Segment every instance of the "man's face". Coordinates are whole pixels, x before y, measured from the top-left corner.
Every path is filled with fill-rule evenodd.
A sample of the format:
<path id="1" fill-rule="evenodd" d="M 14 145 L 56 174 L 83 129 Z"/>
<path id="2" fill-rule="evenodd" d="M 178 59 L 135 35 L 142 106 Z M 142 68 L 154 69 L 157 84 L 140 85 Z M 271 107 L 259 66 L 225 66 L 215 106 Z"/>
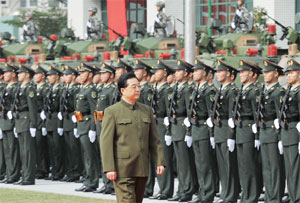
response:
<path id="1" fill-rule="evenodd" d="M 49 82 L 51 85 L 55 84 L 58 78 L 58 75 L 53 74 L 48 76 L 47 77 L 47 78 Z"/>
<path id="2" fill-rule="evenodd" d="M 175 78 L 174 74 L 169 74 L 167 77 L 167 82 L 168 84 L 172 84 L 174 81 L 174 76 Z"/>
<path id="3" fill-rule="evenodd" d="M 218 82 L 224 82 L 222 81 L 226 80 L 226 76 L 228 72 L 227 70 L 220 70 L 216 71 L 216 78 Z"/>
<path id="4" fill-rule="evenodd" d="M 193 80 L 198 82 L 198 81 L 202 80 L 202 78 L 206 76 L 206 74 L 204 70 L 200 69 L 195 69 L 197 70 L 194 70 L 193 76 Z"/>
<path id="5" fill-rule="evenodd" d="M 163 79 L 165 72 L 165 71 L 161 69 L 157 69 L 155 72 L 154 76 L 155 80 L 155 82 L 159 82 Z"/>
<path id="6" fill-rule="evenodd" d="M 80 76 L 83 83 L 84 82 L 88 79 L 89 73 L 89 71 L 82 71 L 84 72 L 80 72 Z"/>
<path id="7" fill-rule="evenodd" d="M 93 77 L 93 81 L 91 81 L 95 84 L 98 84 L 101 80 L 101 75 L 99 74 L 95 74 Z"/>
<path id="8" fill-rule="evenodd" d="M 18 81 L 22 83 L 22 81 L 23 83 L 26 77 L 26 73 L 24 72 L 20 72 L 18 75 Z"/>
<path id="9" fill-rule="evenodd" d="M 13 73 L 14 74 L 12 71 L 8 71 L 4 73 L 4 81 L 6 82 L 10 82 L 13 77 Z"/>
<path id="10" fill-rule="evenodd" d="M 241 83 L 245 83 L 249 81 L 249 79 L 253 76 L 253 72 L 251 71 L 247 70 L 243 70 L 241 71 L 240 72 L 240 79 Z M 252 72 L 252 74 L 250 73 Z"/>
<path id="11" fill-rule="evenodd" d="M 162 10 L 160 6 L 155 6 L 157 7 L 157 11 L 161 11 Z"/>
<path id="12" fill-rule="evenodd" d="M 267 83 L 271 82 L 272 80 L 275 76 L 274 74 L 278 75 L 274 72 L 276 71 L 265 71 L 264 73 L 263 71 L 264 82 Z"/>
<path id="13" fill-rule="evenodd" d="M 143 79 L 144 71 L 143 69 L 138 69 L 134 70 L 134 73 L 138 80 L 141 81 Z"/>
<path id="14" fill-rule="evenodd" d="M 64 77 L 64 81 L 66 84 L 70 84 L 71 83 L 73 79 L 73 75 L 71 74 L 65 74 Z"/>
<path id="15" fill-rule="evenodd" d="M 40 83 L 44 77 L 44 74 L 40 73 L 35 73 L 34 78 L 34 82 L 36 83 Z"/>
<path id="16" fill-rule="evenodd" d="M 89 16 L 94 16 L 94 13 L 91 11 L 89 11 Z"/>
<path id="17" fill-rule="evenodd" d="M 137 101 L 139 99 L 141 91 L 141 88 L 139 82 L 136 78 L 132 78 L 127 80 L 127 87 L 121 89 L 122 95 L 123 96 L 131 101 Z"/>
<path id="18" fill-rule="evenodd" d="M 243 0 L 238 0 L 238 5 L 239 7 L 243 6 L 244 3 Z"/>
<path id="19" fill-rule="evenodd" d="M 125 74 L 123 73 L 128 72 L 123 68 L 116 68 L 115 77 L 116 80 L 118 80 L 122 74 Z"/>
<path id="20" fill-rule="evenodd" d="M 106 83 L 109 79 L 110 75 L 110 73 L 106 72 L 102 73 L 101 74 L 101 81 Z"/>
<path id="21" fill-rule="evenodd" d="M 296 79 L 298 82 L 300 77 L 298 77 L 299 72 L 296 70 L 290 70 L 292 71 L 288 71 L 287 76 L 287 83 L 289 84 L 293 84 L 295 81 L 296 83 Z"/>
<path id="22" fill-rule="evenodd" d="M 175 80 L 179 82 L 182 82 L 186 73 L 185 70 L 176 70 L 175 75 Z"/>

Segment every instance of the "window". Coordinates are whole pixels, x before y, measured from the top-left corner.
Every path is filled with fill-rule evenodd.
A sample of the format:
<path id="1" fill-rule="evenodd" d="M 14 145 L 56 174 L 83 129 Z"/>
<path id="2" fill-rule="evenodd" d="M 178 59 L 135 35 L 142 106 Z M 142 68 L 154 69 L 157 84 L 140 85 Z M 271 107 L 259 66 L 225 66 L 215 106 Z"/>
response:
<path id="1" fill-rule="evenodd" d="M 36 7 L 37 5 L 37 0 L 20 0 L 20 6 L 24 8 L 32 7 Z"/>
<path id="2" fill-rule="evenodd" d="M 138 37 L 137 34 L 131 33 L 130 34 L 130 30 L 131 24 L 136 23 L 142 25 L 146 28 L 146 22 L 147 15 L 146 11 L 147 7 L 146 0 L 127 0 L 127 16 L 128 28 L 127 28 L 129 36 L 133 38 L 134 39 Z"/>
<path id="3" fill-rule="evenodd" d="M 0 0 L 0 6 L 3 6 L 1 7 L 6 6 L 7 6 L 7 0 Z"/>

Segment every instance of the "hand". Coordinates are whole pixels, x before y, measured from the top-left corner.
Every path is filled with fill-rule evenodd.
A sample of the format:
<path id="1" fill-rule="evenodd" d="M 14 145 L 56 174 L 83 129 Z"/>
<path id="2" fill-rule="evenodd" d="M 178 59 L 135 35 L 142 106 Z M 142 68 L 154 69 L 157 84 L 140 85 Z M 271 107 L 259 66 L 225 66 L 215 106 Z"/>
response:
<path id="1" fill-rule="evenodd" d="M 235 148 L 235 140 L 233 139 L 228 139 L 227 141 L 227 145 L 230 152 L 233 152 Z"/>
<path id="2" fill-rule="evenodd" d="M 280 156 L 281 155 L 283 154 L 283 148 L 282 141 L 279 141 L 278 144 L 278 148 Z"/>
<path id="3" fill-rule="evenodd" d="M 172 143 L 172 137 L 168 135 L 165 135 L 165 141 L 167 146 L 170 146 Z"/>
<path id="4" fill-rule="evenodd" d="M 42 130 L 42 136 L 46 136 L 47 135 L 47 131 L 45 127 L 43 127 Z"/>
<path id="5" fill-rule="evenodd" d="M 155 18 L 155 22 L 160 23 L 160 19 L 156 16 Z"/>
<path id="6" fill-rule="evenodd" d="M 280 129 L 279 119 L 276 118 L 274 121 L 274 125 L 277 130 Z"/>
<path id="7" fill-rule="evenodd" d="M 298 144 L 298 153 L 300 156 L 300 141 Z"/>
<path id="8" fill-rule="evenodd" d="M 73 128 L 75 129 L 73 130 L 75 138 L 79 138 L 79 136 L 77 128 Z"/>
<path id="9" fill-rule="evenodd" d="M 186 134 L 185 139 L 186 140 L 184 140 L 189 148 L 192 146 L 192 137 L 191 136 L 187 136 Z"/>
<path id="10" fill-rule="evenodd" d="M 261 144 L 259 140 L 255 140 L 254 146 L 257 150 L 258 151 L 259 151 L 260 145 Z"/>
<path id="11" fill-rule="evenodd" d="M 12 111 L 8 111 L 7 114 L 8 119 L 11 120 L 13 118 Z"/>
<path id="12" fill-rule="evenodd" d="M 1 127 L 0 130 L 0 140 L 3 139 L 3 133 Z"/>
<path id="13" fill-rule="evenodd" d="M 206 121 L 208 127 L 212 128 L 213 126 L 213 124 L 210 116 Z"/>
<path id="14" fill-rule="evenodd" d="M 117 177 L 117 172 L 115 171 L 108 171 L 110 172 L 106 172 L 106 174 L 107 178 L 111 181 L 115 181 Z"/>
<path id="15" fill-rule="evenodd" d="M 257 126 L 258 125 L 254 124 L 252 126 L 252 131 L 255 135 L 257 132 Z"/>
<path id="16" fill-rule="evenodd" d="M 64 132 L 63 128 L 58 128 L 57 131 L 60 136 L 64 135 L 63 134 L 63 130 Z"/>
<path id="17" fill-rule="evenodd" d="M 30 128 L 30 133 L 33 138 L 36 136 L 36 128 Z"/>
<path id="18" fill-rule="evenodd" d="M 75 123 L 77 122 L 76 116 L 74 115 L 72 115 L 72 122 Z"/>
<path id="19" fill-rule="evenodd" d="M 160 175 L 160 177 L 163 173 L 165 169 L 165 167 L 163 166 L 157 166 L 156 171 L 157 175 Z"/>
<path id="20" fill-rule="evenodd" d="M 214 137 L 210 137 L 210 142 L 212 149 L 215 149 L 215 138 Z"/>
<path id="21" fill-rule="evenodd" d="M 90 130 L 88 135 L 91 143 L 94 143 L 96 139 L 96 132 L 91 130 Z"/>
<path id="22" fill-rule="evenodd" d="M 57 116 L 59 120 L 63 120 L 63 117 L 61 112 L 60 111 L 57 115 Z"/>
<path id="23" fill-rule="evenodd" d="M 45 112 L 43 110 L 40 114 L 40 118 L 43 120 L 47 119 L 46 118 Z"/>
<path id="24" fill-rule="evenodd" d="M 167 127 L 170 125 L 169 120 L 168 116 L 167 118 L 166 116 L 164 119 L 164 125 Z"/>
<path id="25" fill-rule="evenodd" d="M 188 118 L 185 118 L 184 120 L 184 124 L 188 129 L 191 125 L 191 124 Z"/>
<path id="26" fill-rule="evenodd" d="M 298 122 L 296 126 L 298 132 L 300 133 L 300 122 Z"/>
<path id="27" fill-rule="evenodd" d="M 16 131 L 16 128 L 13 129 L 13 130 L 15 138 L 18 138 L 18 135 Z"/>
<path id="28" fill-rule="evenodd" d="M 233 129 L 234 127 L 235 129 L 235 126 L 233 118 L 229 118 L 228 121 L 228 126 Z"/>
<path id="29" fill-rule="evenodd" d="M 236 29 L 236 26 L 234 22 L 232 22 L 231 25 L 232 29 Z"/>

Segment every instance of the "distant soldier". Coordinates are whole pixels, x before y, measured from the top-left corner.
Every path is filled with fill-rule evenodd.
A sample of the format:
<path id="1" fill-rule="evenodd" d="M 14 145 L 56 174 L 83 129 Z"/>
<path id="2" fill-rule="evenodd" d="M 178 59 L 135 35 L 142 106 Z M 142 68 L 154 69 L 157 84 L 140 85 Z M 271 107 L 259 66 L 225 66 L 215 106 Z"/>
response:
<path id="1" fill-rule="evenodd" d="M 5 180 L 6 170 L 5 158 L 4 157 L 3 134 L 1 128 L 0 129 L 0 182 L 4 180 Z M 2 93 L 4 90 L 6 86 L 6 83 L 4 81 L 4 73 L 1 67 L 0 69 L 0 105 L 0 111 L 2 111 Z"/>
<path id="2" fill-rule="evenodd" d="M 23 26 L 23 40 L 29 42 L 36 42 L 37 40 L 37 29 L 32 19 L 33 19 L 33 14 L 32 12 L 28 12 L 25 14 L 26 22 Z"/>
<path id="3" fill-rule="evenodd" d="M 101 22 L 101 21 L 98 20 L 96 16 L 97 10 L 97 8 L 93 7 L 92 7 L 88 9 L 89 13 L 89 18 L 87 22 L 87 39 L 99 40 L 102 39 L 103 29 Z"/>
<path id="4" fill-rule="evenodd" d="M 164 7 L 165 9 L 165 3 L 161 1 L 158 1 L 156 4 L 157 10 L 158 12 L 155 18 L 154 27 L 154 32 L 155 36 L 160 37 L 165 37 L 166 35 L 166 30 L 168 18 L 164 12 L 163 11 Z"/>
<path id="5" fill-rule="evenodd" d="M 248 32 L 252 31 L 253 21 L 253 17 L 251 13 L 244 7 L 244 0 L 238 0 L 238 7 L 236 10 L 235 15 L 232 20 L 231 26 L 233 30 L 240 30 L 243 32 Z"/>

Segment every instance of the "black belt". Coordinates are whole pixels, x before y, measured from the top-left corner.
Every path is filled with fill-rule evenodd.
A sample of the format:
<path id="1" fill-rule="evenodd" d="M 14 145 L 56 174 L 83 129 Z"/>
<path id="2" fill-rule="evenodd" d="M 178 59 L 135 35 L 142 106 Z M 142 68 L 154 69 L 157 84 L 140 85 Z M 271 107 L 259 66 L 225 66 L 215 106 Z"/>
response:
<path id="1" fill-rule="evenodd" d="M 216 120 L 228 120 L 228 116 L 218 116 L 217 115 Z"/>
<path id="2" fill-rule="evenodd" d="M 28 107 L 21 110 L 18 110 L 15 112 L 19 113 L 29 111 L 29 108 Z"/>
<path id="3" fill-rule="evenodd" d="M 198 121 L 201 120 L 205 120 L 206 121 L 208 117 L 206 116 L 193 116 L 190 120 L 190 122 L 194 125 L 199 125 Z"/>
<path id="4" fill-rule="evenodd" d="M 252 116 L 242 116 L 237 118 L 238 121 L 249 120 L 254 120 L 254 117 Z"/>
<path id="5" fill-rule="evenodd" d="M 153 114 L 154 118 L 163 118 L 167 116 L 164 114 L 154 114 L 154 116 Z"/>
<path id="6" fill-rule="evenodd" d="M 260 120 L 260 122 L 264 122 L 273 121 L 277 118 L 275 117 L 272 117 L 268 118 L 264 118 Z"/>
<path id="7" fill-rule="evenodd" d="M 82 116 L 92 115 L 91 114 L 90 112 L 81 112 Z"/>
<path id="8" fill-rule="evenodd" d="M 285 123 L 298 122 L 299 120 L 298 116 L 293 117 L 284 119 L 283 120 L 284 124 Z"/>
<path id="9" fill-rule="evenodd" d="M 186 117 L 188 115 L 186 113 L 183 113 L 179 114 L 174 114 L 170 117 L 175 118 L 182 117 Z"/>

